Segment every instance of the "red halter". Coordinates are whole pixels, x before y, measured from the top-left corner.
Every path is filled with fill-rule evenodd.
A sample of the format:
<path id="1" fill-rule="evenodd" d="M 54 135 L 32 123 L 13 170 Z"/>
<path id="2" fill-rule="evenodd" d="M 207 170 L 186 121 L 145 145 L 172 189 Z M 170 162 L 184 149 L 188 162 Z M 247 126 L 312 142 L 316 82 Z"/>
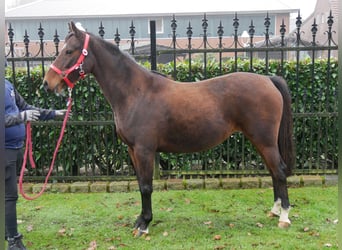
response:
<path id="1" fill-rule="evenodd" d="M 51 63 L 50 68 L 56 72 L 58 74 L 62 76 L 64 81 L 65 81 L 69 88 L 73 88 L 74 87 L 74 83 L 73 83 L 68 79 L 68 75 L 72 72 L 77 69 L 79 69 L 79 74 L 81 78 L 84 78 L 85 77 L 85 73 L 82 67 L 84 58 L 88 55 L 88 51 L 87 50 L 89 42 L 90 37 L 89 34 L 85 34 L 85 38 L 83 47 L 82 52 L 79 57 L 77 61 L 73 66 L 68 69 L 64 71 L 61 70 Z"/>

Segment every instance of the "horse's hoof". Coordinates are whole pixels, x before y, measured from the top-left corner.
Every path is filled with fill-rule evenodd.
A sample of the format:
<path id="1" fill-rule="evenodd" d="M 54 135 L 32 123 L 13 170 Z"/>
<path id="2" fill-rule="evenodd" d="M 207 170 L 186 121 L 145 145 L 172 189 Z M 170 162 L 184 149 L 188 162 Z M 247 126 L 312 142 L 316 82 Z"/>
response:
<path id="1" fill-rule="evenodd" d="M 291 224 L 292 223 L 280 221 L 278 223 L 278 227 L 281 228 L 285 228 L 283 229 L 288 228 L 289 228 Z"/>
<path id="2" fill-rule="evenodd" d="M 148 228 L 144 230 L 143 230 L 139 228 L 135 228 L 133 231 L 133 233 L 134 237 L 138 237 L 145 236 L 147 235 L 149 231 L 148 232 Z"/>
<path id="3" fill-rule="evenodd" d="M 268 212 L 267 216 L 270 218 L 279 217 L 279 215 L 274 213 L 270 211 L 271 212 Z"/>

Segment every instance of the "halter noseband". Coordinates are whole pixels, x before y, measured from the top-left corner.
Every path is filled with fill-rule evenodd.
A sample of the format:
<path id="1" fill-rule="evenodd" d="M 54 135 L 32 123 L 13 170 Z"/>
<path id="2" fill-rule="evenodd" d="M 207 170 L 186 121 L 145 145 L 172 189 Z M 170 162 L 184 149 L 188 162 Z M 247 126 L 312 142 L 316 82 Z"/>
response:
<path id="1" fill-rule="evenodd" d="M 65 81 L 69 88 L 73 88 L 75 84 L 71 82 L 68 78 L 68 75 L 72 72 L 77 69 L 79 69 L 79 74 L 82 79 L 85 77 L 85 73 L 82 67 L 84 59 L 88 54 L 88 50 L 87 50 L 89 42 L 90 37 L 89 34 L 85 34 L 85 38 L 83 47 L 82 52 L 79 57 L 77 61 L 73 66 L 68 69 L 64 71 L 63 71 L 58 68 L 53 64 L 50 65 L 50 68 L 56 72 L 57 74 L 61 75 L 64 81 Z"/>

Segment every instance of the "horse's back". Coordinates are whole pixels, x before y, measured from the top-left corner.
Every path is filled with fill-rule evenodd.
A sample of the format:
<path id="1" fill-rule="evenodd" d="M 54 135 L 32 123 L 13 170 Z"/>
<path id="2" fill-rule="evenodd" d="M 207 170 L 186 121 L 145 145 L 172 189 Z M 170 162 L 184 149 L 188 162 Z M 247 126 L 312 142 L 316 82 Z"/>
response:
<path id="1" fill-rule="evenodd" d="M 183 83 L 177 82 L 175 86 L 173 83 L 167 91 L 171 91 L 181 92 L 178 94 L 185 93 L 189 93 L 191 97 L 197 98 L 201 98 L 206 95 L 212 95 L 217 98 L 235 97 L 253 95 L 259 94 L 270 95 L 276 95 L 279 93 L 270 79 L 270 77 L 254 73 L 244 72 L 236 72 L 197 82 Z"/>
<path id="2" fill-rule="evenodd" d="M 179 105 L 185 101 L 190 108 L 201 110 L 206 114 L 211 113 L 209 112 L 221 113 L 226 116 L 231 116 L 234 114 L 239 117 L 242 117 L 250 113 L 255 115 L 263 111 L 270 112 L 274 109 L 282 109 L 282 97 L 279 91 L 268 76 L 261 75 L 253 73 L 237 72 L 195 83 L 190 83 L 182 84 L 179 86 L 174 86 L 173 98 L 176 100 L 175 105 Z"/>

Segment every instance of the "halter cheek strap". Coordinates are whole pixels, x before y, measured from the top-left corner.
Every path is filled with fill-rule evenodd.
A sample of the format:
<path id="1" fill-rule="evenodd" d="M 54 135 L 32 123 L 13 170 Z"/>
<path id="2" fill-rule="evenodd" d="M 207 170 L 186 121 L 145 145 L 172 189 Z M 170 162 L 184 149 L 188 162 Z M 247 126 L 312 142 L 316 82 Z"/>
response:
<path id="1" fill-rule="evenodd" d="M 68 69 L 64 71 L 63 71 L 58 68 L 53 64 L 50 65 L 50 68 L 56 72 L 57 74 L 61 75 L 64 81 L 65 81 L 69 88 L 73 88 L 75 84 L 69 80 L 68 75 L 75 70 L 79 69 L 79 74 L 82 79 L 85 77 L 85 73 L 82 67 L 83 65 L 84 58 L 88 55 L 88 50 L 87 50 L 89 42 L 90 37 L 89 34 L 85 34 L 85 38 L 83 47 L 82 52 L 79 57 L 77 61 L 73 66 Z"/>

